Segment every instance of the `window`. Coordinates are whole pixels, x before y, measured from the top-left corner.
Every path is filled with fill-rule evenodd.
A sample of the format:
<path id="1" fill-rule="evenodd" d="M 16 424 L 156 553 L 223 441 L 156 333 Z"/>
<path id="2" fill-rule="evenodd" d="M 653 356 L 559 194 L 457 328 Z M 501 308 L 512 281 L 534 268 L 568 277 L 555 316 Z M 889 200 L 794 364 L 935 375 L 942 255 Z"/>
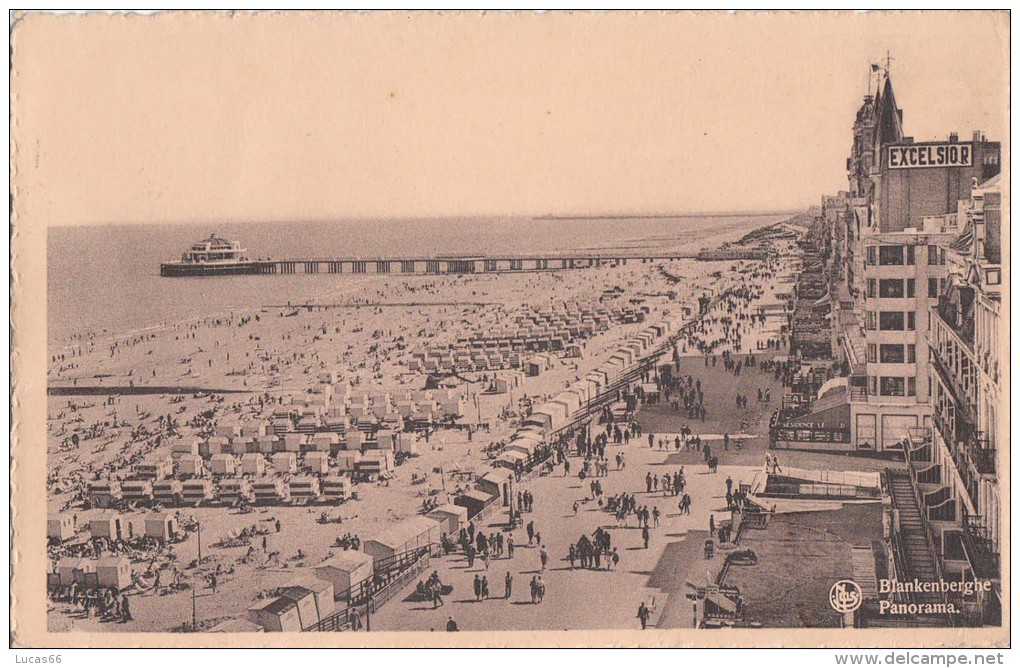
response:
<path id="1" fill-rule="evenodd" d="M 916 363 L 916 346 L 913 344 L 907 344 L 907 350 L 906 361 L 911 364 Z"/>
<path id="2" fill-rule="evenodd" d="M 933 266 L 939 264 L 938 259 L 938 247 L 935 245 L 927 245 L 928 253 L 928 264 Z"/>
<path id="3" fill-rule="evenodd" d="M 877 297 L 877 280 L 873 278 L 867 279 L 868 293 L 867 291 L 868 298 L 872 298 L 872 299 Z"/>
<path id="4" fill-rule="evenodd" d="M 938 279 L 934 278 L 930 278 L 928 281 L 928 298 L 938 298 L 939 288 Z"/>
<path id="5" fill-rule="evenodd" d="M 885 331 L 904 331 L 904 316 L 903 312 L 895 311 L 890 312 L 884 311 L 879 313 L 879 320 L 880 330 Z"/>
<path id="6" fill-rule="evenodd" d="M 877 377 L 869 377 L 869 394 L 874 395 L 878 395 L 877 388 Z"/>
<path id="7" fill-rule="evenodd" d="M 876 363 L 876 344 L 867 344 L 867 363 Z"/>
<path id="8" fill-rule="evenodd" d="M 909 298 L 915 298 L 915 279 L 906 279 L 906 296 Z"/>
<path id="9" fill-rule="evenodd" d="M 904 295 L 904 291 L 903 280 L 899 279 L 881 279 L 879 282 L 879 296 L 883 298 L 902 298 Z"/>
<path id="10" fill-rule="evenodd" d="M 878 283 L 878 297 L 897 299 L 903 297 L 903 280 L 899 278 L 882 278 Z"/>
<path id="11" fill-rule="evenodd" d="M 876 312 L 871 311 L 867 312 L 866 329 L 870 331 L 873 331 L 877 330 L 877 316 Z"/>
<path id="12" fill-rule="evenodd" d="M 879 264 L 884 266 L 893 265 L 903 265 L 903 246 L 881 246 L 879 249 Z"/>
<path id="13" fill-rule="evenodd" d="M 881 344 L 880 349 L 880 361 L 883 363 L 903 363 L 905 359 L 904 350 L 904 346 L 900 344 Z"/>
<path id="14" fill-rule="evenodd" d="M 904 378 L 900 377 L 881 377 L 880 382 L 880 394 L 883 396 L 905 396 L 905 385 Z"/>
<path id="15" fill-rule="evenodd" d="M 916 377 L 907 377 L 907 396 L 916 396 Z"/>
<path id="16" fill-rule="evenodd" d="M 907 314 L 907 331 L 914 331 L 916 323 L 915 318 L 915 312 L 910 310 Z"/>
<path id="17" fill-rule="evenodd" d="M 1001 285 L 1001 271 L 997 269 L 991 270 L 986 270 L 986 285 Z"/>
<path id="18" fill-rule="evenodd" d="M 907 257 L 906 264 L 909 265 L 915 265 L 915 245 L 908 245 L 906 248 L 906 253 Z"/>
<path id="19" fill-rule="evenodd" d="M 873 246 L 867 246 L 867 265 L 874 266 L 877 262 L 877 247 Z"/>

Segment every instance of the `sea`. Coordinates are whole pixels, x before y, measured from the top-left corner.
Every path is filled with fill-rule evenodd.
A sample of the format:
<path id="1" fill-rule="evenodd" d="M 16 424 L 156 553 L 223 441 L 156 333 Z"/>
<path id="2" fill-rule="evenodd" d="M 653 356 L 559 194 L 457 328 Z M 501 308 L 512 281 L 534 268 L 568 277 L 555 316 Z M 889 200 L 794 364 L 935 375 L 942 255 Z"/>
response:
<path id="1" fill-rule="evenodd" d="M 199 278 L 161 278 L 159 262 L 178 260 L 186 247 L 212 234 L 243 243 L 250 257 L 275 259 L 376 256 L 474 255 L 581 250 L 620 250 L 632 252 L 654 248 L 663 251 L 691 251 L 735 240 L 754 229 L 790 218 L 788 214 L 714 216 L 557 218 L 487 218 L 248 223 L 218 224 L 140 224 L 51 227 L 47 235 L 47 305 L 48 341 L 51 348 L 62 348 L 75 336 L 117 337 L 176 322 L 270 304 L 297 303 L 342 297 L 344 283 L 365 278 L 348 275 L 288 275 Z"/>

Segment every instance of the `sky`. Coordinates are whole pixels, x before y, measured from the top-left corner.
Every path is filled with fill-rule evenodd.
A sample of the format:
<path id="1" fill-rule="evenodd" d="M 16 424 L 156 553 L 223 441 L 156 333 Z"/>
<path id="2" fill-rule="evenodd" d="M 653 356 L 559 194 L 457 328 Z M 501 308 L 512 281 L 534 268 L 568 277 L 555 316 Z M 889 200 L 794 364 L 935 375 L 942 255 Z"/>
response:
<path id="1" fill-rule="evenodd" d="M 407 217 L 632 214 L 803 209 L 819 201 L 821 194 L 845 188 L 852 121 L 868 85 L 869 64 L 892 54 L 891 75 L 907 133 L 919 141 L 982 129 L 992 139 L 1008 140 L 1008 16 L 973 12 L 961 14 L 568 14 L 425 14 L 159 15 L 149 18 L 31 16 L 15 29 L 13 89 L 16 210 L 21 218 L 53 225 L 311 220 Z"/>

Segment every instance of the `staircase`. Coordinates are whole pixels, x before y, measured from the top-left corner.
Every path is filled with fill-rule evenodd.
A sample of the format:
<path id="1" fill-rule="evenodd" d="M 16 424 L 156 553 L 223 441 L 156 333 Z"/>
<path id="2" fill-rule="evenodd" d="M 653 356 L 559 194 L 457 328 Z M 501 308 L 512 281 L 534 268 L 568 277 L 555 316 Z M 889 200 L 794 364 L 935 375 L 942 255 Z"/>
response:
<path id="1" fill-rule="evenodd" d="M 937 580 L 938 574 L 935 556 L 929 547 L 923 518 L 914 495 L 908 472 L 888 470 L 888 478 L 893 504 L 899 515 L 901 558 L 908 572 L 900 574 L 900 580 L 916 579 L 922 582 L 933 582 Z M 915 601 L 936 603 L 941 600 L 941 594 L 925 593 L 913 594 Z"/>

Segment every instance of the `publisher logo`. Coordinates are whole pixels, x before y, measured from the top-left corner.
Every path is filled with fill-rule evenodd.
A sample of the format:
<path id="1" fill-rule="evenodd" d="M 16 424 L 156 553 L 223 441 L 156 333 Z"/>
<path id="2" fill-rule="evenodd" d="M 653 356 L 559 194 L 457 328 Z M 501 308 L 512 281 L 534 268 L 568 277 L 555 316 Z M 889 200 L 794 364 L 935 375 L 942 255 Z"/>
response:
<path id="1" fill-rule="evenodd" d="M 863 601 L 863 593 L 859 585 L 855 582 L 851 580 L 840 580 L 833 584 L 829 593 L 829 601 L 831 606 L 836 612 L 843 613 L 848 613 L 857 610 L 861 605 Z"/>

